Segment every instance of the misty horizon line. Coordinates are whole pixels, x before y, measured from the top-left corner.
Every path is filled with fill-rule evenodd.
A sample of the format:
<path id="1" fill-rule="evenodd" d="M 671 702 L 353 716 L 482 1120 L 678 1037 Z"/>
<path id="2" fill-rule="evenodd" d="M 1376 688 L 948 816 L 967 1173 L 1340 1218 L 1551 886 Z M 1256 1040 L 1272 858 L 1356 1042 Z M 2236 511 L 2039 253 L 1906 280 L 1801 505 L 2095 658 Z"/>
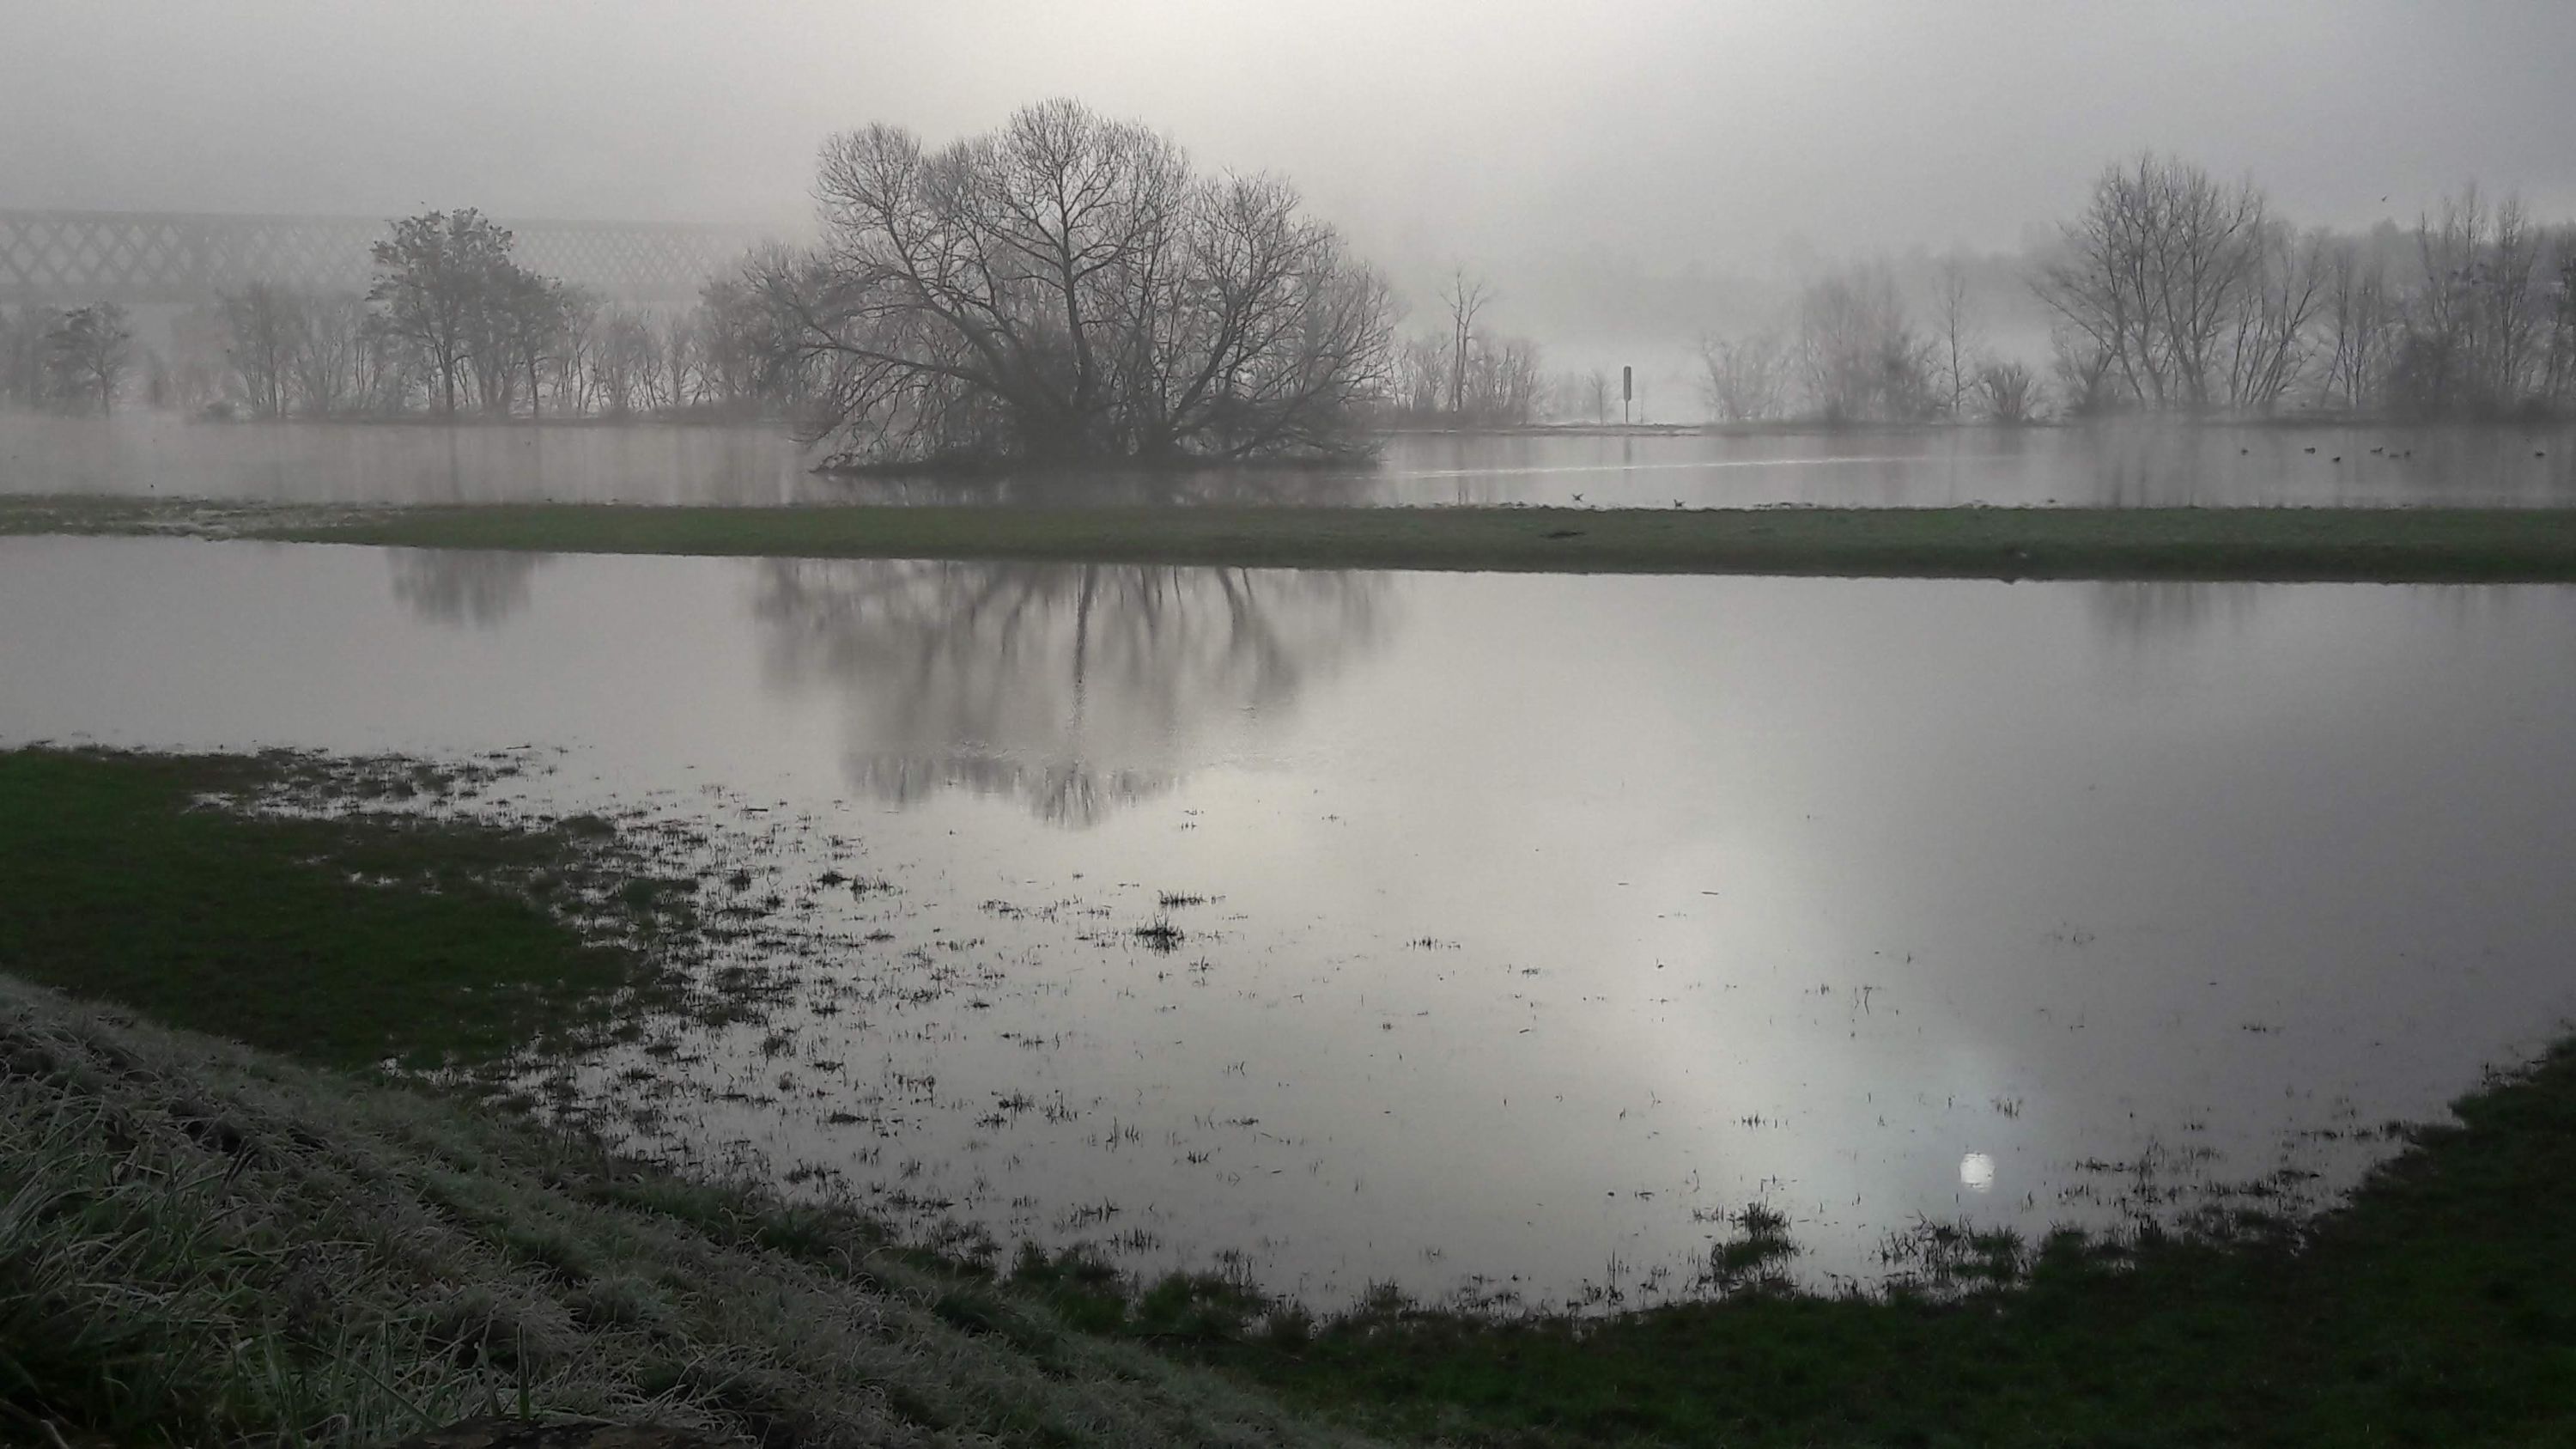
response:
<path id="1" fill-rule="evenodd" d="M 1592 269 L 1677 281 L 1772 283 L 1801 280 L 1832 268 L 1875 261 L 2005 263 L 2044 254 L 2063 239 L 2064 222 L 2083 202 L 2084 189 L 2070 187 L 2060 214 L 2025 216 L 2012 244 L 1916 239 L 1902 245 L 1835 246 L 1829 226 L 1788 220 L 1770 230 L 1767 265 L 1749 263 L 1743 250 L 1709 245 L 1675 258 L 1663 244 L 1689 238 L 1670 227 L 1631 228 L 1613 240 L 1588 246 L 1554 244 L 1505 250 L 1463 246 L 1373 245 L 1366 249 L 1373 260 L 1395 260 L 1397 272 L 1544 266 L 1580 260 Z M 20 204 L 0 194 L 0 217 L 86 219 L 163 218 L 231 223 L 290 222 L 382 225 L 420 214 L 472 209 L 513 230 L 648 229 L 804 245 L 817 227 L 817 199 L 809 189 L 769 216 L 684 216 L 491 209 L 474 200 L 443 205 L 419 201 L 400 208 L 250 208 Z M 2451 185 L 2369 218 L 2310 223 L 2299 230 L 2362 237 L 2390 228 L 2401 232 L 2428 222 L 2441 207 L 2468 191 L 2511 202 L 2525 195 L 2524 179 L 2496 183 L 2470 166 Z M 2186 147 L 2145 143 L 2105 153 L 2095 176 L 2144 160 L 2163 159 L 2198 164 Z M 2256 167 L 2209 171 L 2229 184 L 2268 189 L 2268 182 Z M 1306 179 L 1293 168 L 1255 167 L 1240 174 L 1271 176 L 1303 191 Z M 1152 121 L 1119 116 L 1185 150 L 1189 142 Z M 834 138 L 877 123 L 862 122 L 826 131 L 813 150 L 827 151 Z M 1328 212 L 1320 218 L 1344 231 L 1353 223 Z M 941 150 L 969 137 L 962 135 L 924 145 Z M 1638 255 L 1640 249 L 1666 253 L 1650 261 Z"/>

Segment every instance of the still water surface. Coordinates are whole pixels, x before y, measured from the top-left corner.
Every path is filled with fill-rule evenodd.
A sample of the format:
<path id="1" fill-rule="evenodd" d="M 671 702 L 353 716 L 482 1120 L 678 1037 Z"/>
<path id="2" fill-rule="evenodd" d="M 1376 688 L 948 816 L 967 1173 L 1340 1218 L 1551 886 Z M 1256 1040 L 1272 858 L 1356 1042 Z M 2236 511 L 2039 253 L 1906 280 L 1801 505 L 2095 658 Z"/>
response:
<path id="1" fill-rule="evenodd" d="M 1745 506 L 1772 503 L 1862 506 L 2023 505 L 2576 506 L 2576 430 L 2561 428 L 2313 429 L 2128 426 L 2057 429 L 1927 429 L 1744 436 L 1403 435 L 1388 440 L 1380 466 L 1360 471 L 1233 471 L 1180 476 L 1034 476 L 978 483 L 820 478 L 786 432 L 774 426 L 562 425 L 449 428 L 424 424 L 212 424 L 145 412 L 107 420 L 0 413 L 0 493 L 99 493 L 330 502 L 453 503 L 546 500 L 755 505 L 846 502 L 1194 501 L 1400 505 L 1489 504 Z"/>
<path id="2" fill-rule="evenodd" d="M 455 753 L 544 745 L 553 770 L 521 786 L 552 808 L 629 807 L 754 839 L 752 897 L 808 902 L 806 985 L 775 1020 L 579 1064 L 578 1080 L 647 1140 L 854 1189 L 921 1226 L 946 1218 L 1048 1243 L 1094 1242 L 1149 1270 L 1238 1249 L 1263 1282 L 1330 1304 L 1386 1278 L 1432 1294 L 1478 1284 L 1549 1302 L 1676 1291 L 1747 1201 L 1785 1210 L 1811 1281 L 1877 1277 L 1884 1236 L 1922 1218 L 2045 1227 L 2189 1206 L 2138 1195 L 2296 1168 L 2330 1191 L 2387 1146 L 2361 1129 L 2428 1115 L 2575 1014 L 2576 590 L 1287 573 L 1100 567 L 501 556 L 154 540 L 0 539 L 0 740 Z M 1166 953 L 1134 933 L 1160 921 L 1181 933 Z M 827 870 L 891 889 L 823 886 Z"/>

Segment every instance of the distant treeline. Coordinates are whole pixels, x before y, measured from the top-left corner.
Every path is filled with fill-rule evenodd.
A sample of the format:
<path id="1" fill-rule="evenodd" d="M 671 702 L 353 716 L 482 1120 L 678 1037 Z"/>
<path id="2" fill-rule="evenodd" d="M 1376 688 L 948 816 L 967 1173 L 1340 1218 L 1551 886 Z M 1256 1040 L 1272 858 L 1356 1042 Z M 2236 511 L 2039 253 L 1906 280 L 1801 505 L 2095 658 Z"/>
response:
<path id="1" fill-rule="evenodd" d="M 1548 372 L 1539 343 L 1486 325 L 1495 290 L 1462 266 L 1442 286 L 1428 329 L 1399 337 L 1389 288 L 1275 178 L 1208 179 L 1157 134 L 1057 101 L 1018 113 L 998 133 L 931 152 L 901 130 L 877 127 L 836 137 L 825 161 L 826 242 L 811 251 L 763 250 L 679 310 L 625 307 L 519 265 L 510 233 L 469 209 L 396 219 L 374 248 L 367 292 L 311 293 L 255 284 L 172 318 L 166 351 L 138 346 L 128 315 L 112 304 L 0 314 L 0 402 L 94 412 L 139 389 L 151 404 L 233 416 L 786 416 L 840 462 L 885 463 L 1217 458 L 1364 452 L 1370 428 L 1611 421 L 1623 411 L 1608 371 Z M 2576 416 L 2576 224 L 2540 224 L 2519 201 L 2466 189 L 2406 229 L 2388 222 L 2361 234 L 2295 227 L 2251 180 L 2227 185 L 2185 161 L 2144 154 L 2104 170 L 2081 211 L 2018 259 L 1959 257 L 1901 272 L 1883 260 L 1822 268 L 1771 324 L 1702 335 L 1698 368 L 1709 415 L 1722 422 L 2026 421 L 2138 413 L 2262 416 L 2306 410 L 2410 420 Z M 1100 194 L 1080 213 L 1034 222 L 1059 180 L 1080 172 Z M 2048 317 L 2045 357 L 2029 317 L 2003 318 L 2016 348 L 1988 335 L 2011 287 Z"/>
<path id="2" fill-rule="evenodd" d="M 2295 408 L 2427 420 L 2561 417 L 2576 411 L 2576 225 L 2536 223 L 2517 199 L 2488 200 L 2473 185 L 2407 230 L 2387 223 L 2360 235 L 2294 227 L 2252 182 L 2224 185 L 2187 162 L 2145 155 L 2105 170 L 2080 215 L 2061 224 L 2056 240 L 2025 259 L 2024 280 L 2052 318 L 2047 376 L 1989 349 L 1960 264 L 1941 267 L 1929 298 L 1905 296 L 1884 262 L 1835 267 L 1809 284 L 1783 325 L 1702 338 L 1703 378 L 1711 414 L 1723 422 L 1802 417 L 1825 421 L 2030 420 L 2050 411 L 2070 418 L 2130 412 L 2270 415 Z"/>
<path id="3" fill-rule="evenodd" d="M 368 291 L 309 292 L 257 282 L 172 318 L 168 350 L 142 349 L 140 385 L 146 402 L 210 415 L 256 417 L 757 415 L 787 409 L 802 395 L 799 381 L 766 334 L 768 314 L 743 280 L 711 280 L 694 305 L 671 311 L 622 306 L 517 264 L 511 234 L 470 208 L 399 219 L 373 248 L 375 279 Z M 0 401 L 65 410 L 106 410 L 135 383 L 136 347 L 125 310 L 103 303 L 66 311 L 29 307 L 0 318 Z"/>

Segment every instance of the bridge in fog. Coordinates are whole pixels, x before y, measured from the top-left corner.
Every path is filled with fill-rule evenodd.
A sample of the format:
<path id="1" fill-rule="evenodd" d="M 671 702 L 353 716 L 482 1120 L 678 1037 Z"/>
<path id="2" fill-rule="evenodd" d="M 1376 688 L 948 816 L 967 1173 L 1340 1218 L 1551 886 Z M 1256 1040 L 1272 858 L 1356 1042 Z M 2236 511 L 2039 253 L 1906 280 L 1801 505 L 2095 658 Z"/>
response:
<path id="1" fill-rule="evenodd" d="M 371 279 L 370 244 L 387 236 L 390 218 L 0 209 L 0 306 L 27 303 L 74 305 L 103 300 L 129 304 L 200 302 L 253 281 L 307 290 L 363 290 Z M 640 222 L 495 220 L 515 233 L 521 265 L 610 296 L 631 301 L 676 301 L 693 297 L 706 279 L 731 266 L 766 233 L 751 227 Z"/>

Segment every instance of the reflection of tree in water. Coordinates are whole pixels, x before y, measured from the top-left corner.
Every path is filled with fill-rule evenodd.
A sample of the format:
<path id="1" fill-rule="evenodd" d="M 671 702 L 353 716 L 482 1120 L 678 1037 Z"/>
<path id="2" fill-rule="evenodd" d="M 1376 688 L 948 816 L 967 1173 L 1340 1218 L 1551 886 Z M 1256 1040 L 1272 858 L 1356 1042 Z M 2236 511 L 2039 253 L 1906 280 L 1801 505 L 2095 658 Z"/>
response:
<path id="1" fill-rule="evenodd" d="M 2180 427 L 2162 423 L 2114 424 L 2089 429 L 2078 435 L 2077 462 L 2089 464 L 2094 477 L 2089 493 L 2079 495 L 2085 505 L 2107 507 L 2157 507 L 2250 501 L 2234 494 L 2253 491 L 2248 481 L 2226 467 L 2214 468 L 2212 452 L 2220 439 L 2215 431 Z"/>
<path id="2" fill-rule="evenodd" d="M 1201 738 L 1280 715 L 1310 681 L 1329 674 L 1384 631 L 1387 581 L 1383 575 L 1106 565 L 772 560 L 763 565 L 755 612 L 764 624 L 772 678 L 785 687 L 831 686 L 847 697 L 853 782 L 891 801 L 910 802 L 949 788 L 1024 798 L 1042 818 L 1079 826 L 1095 823 L 1118 805 L 1167 789 L 1202 755 Z"/>
<path id="3" fill-rule="evenodd" d="M 937 759 L 853 752 L 846 764 L 853 785 L 891 803 L 911 804 L 950 789 L 963 789 L 977 796 L 1023 797 L 1040 818 L 1081 828 L 1101 821 L 1117 806 L 1161 793 L 1174 783 L 1173 775 L 1125 770 L 1101 772 L 1073 759 L 1032 764 L 997 756 L 982 756 L 961 752 Z"/>
<path id="4" fill-rule="evenodd" d="M 949 475 L 891 472 L 817 473 L 799 491 L 804 500 L 841 503 L 976 506 L 1060 506 L 1070 501 L 1094 505 L 1225 505 L 1350 506 L 1373 500 L 1385 484 L 1375 468 L 1274 466 L 1144 470 L 1086 469 Z"/>
<path id="5" fill-rule="evenodd" d="M 394 597 L 425 620 L 453 625 L 495 626 L 527 606 L 530 600 L 532 576 L 553 557 L 539 553 L 432 550 L 398 550 L 391 552 Z"/>
<path id="6" fill-rule="evenodd" d="M 2241 627 L 2258 608 L 2261 585 L 2242 582 L 2163 581 L 2102 581 L 2089 586 L 2090 614 L 2104 637 L 2134 646 L 2182 643 L 2222 619 Z"/>

